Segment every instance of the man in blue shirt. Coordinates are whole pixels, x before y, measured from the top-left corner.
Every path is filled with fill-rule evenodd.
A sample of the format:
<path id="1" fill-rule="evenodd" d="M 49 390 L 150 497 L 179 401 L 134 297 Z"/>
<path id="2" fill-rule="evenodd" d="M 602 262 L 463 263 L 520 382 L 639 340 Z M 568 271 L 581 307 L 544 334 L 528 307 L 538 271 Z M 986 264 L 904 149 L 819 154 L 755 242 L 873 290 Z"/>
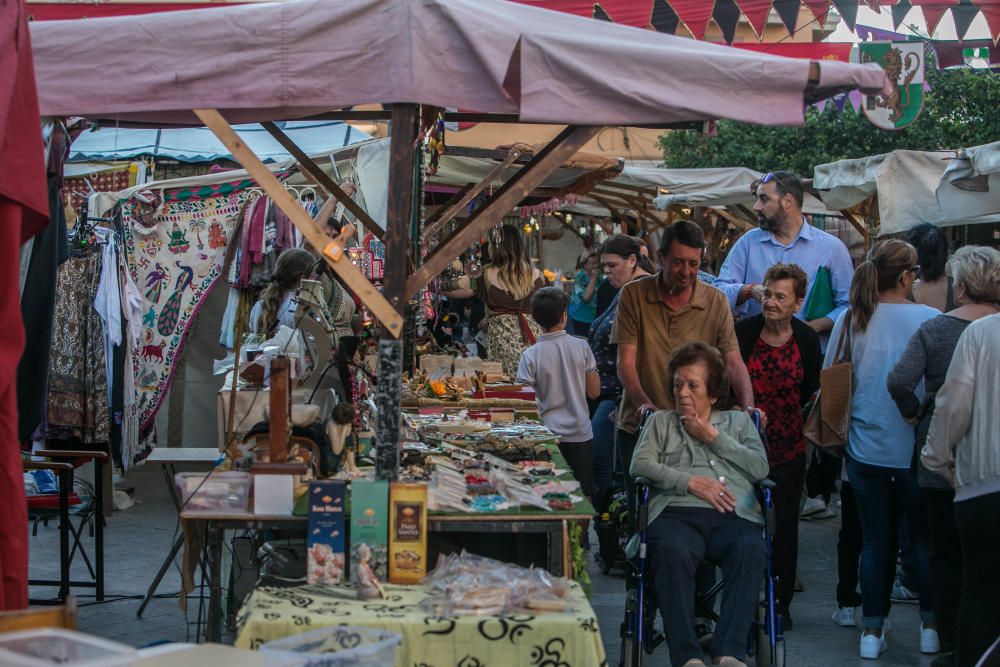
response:
<path id="1" fill-rule="evenodd" d="M 795 264 L 804 270 L 808 278 L 807 295 L 804 308 L 796 315 L 801 318 L 812 297 L 815 279 L 820 266 L 828 269 L 833 295 L 833 309 L 825 315 L 806 322 L 825 339 L 837 317 L 848 307 L 850 286 L 854 270 L 847 248 L 839 239 L 810 225 L 802 215 L 803 189 L 798 177 L 788 171 L 777 171 L 763 176 L 757 184 L 755 209 L 759 228 L 749 231 L 736 242 L 725 259 L 714 286 L 725 294 L 736 319 L 760 314 L 764 289 L 762 283 L 767 270 L 776 263 Z"/>

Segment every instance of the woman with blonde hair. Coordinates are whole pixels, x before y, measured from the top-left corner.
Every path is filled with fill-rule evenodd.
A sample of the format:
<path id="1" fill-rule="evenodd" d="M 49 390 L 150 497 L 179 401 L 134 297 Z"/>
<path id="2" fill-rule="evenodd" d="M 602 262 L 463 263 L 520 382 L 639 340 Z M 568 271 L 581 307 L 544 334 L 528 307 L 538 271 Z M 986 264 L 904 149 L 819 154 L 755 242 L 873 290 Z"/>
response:
<path id="1" fill-rule="evenodd" d="M 295 293 L 301 281 L 316 262 L 316 258 L 307 250 L 299 248 L 291 248 L 283 251 L 279 256 L 272 274 L 251 311 L 249 320 L 252 331 L 270 337 L 281 323 L 293 329 L 295 326 L 295 313 L 298 307 L 298 302 Z"/>
<path id="2" fill-rule="evenodd" d="M 832 330 L 824 366 L 836 364 L 842 335 L 854 369 L 848 440 L 845 450 L 845 466 L 856 500 L 863 534 L 860 570 L 863 632 L 859 649 L 861 658 L 876 659 L 888 648 L 883 630 L 895 568 L 894 538 L 903 514 L 908 521 L 910 542 L 915 554 L 921 613 L 920 650 L 925 653 L 936 653 L 939 649 L 928 574 L 926 518 L 919 499 L 914 462 L 914 427 L 901 416 L 887 389 L 887 379 L 913 333 L 926 321 L 940 314 L 936 309 L 909 301 L 913 284 L 920 271 L 915 248 L 906 242 L 894 239 L 877 243 L 854 274 L 850 294 L 850 308 L 839 317 Z"/>
<path id="3" fill-rule="evenodd" d="M 947 263 L 947 273 L 952 284 L 956 308 L 923 323 L 911 339 L 888 379 L 888 388 L 904 418 L 916 424 L 916 448 L 918 452 L 924 447 L 935 408 L 935 399 L 945 380 L 959 338 L 972 322 L 1000 312 L 1000 251 L 990 247 L 966 246 L 957 251 Z M 921 496 L 927 515 L 929 531 L 929 568 L 933 600 L 942 654 L 932 665 L 936 667 L 954 664 L 957 645 L 959 603 L 963 579 L 963 555 L 955 513 L 955 490 L 944 476 L 932 472 L 920 461 L 917 472 Z M 917 393 L 922 380 L 925 392 L 922 400 Z"/>
<path id="4" fill-rule="evenodd" d="M 503 224 L 498 235 L 490 241 L 490 263 L 484 267 L 481 278 L 471 280 L 468 287 L 453 285 L 442 293 L 453 298 L 469 298 L 476 295 L 486 304 L 487 316 L 486 324 L 488 341 L 487 359 L 501 363 L 505 374 L 513 378 L 516 374 L 521 352 L 534 343 L 541 330 L 529 315 L 531 296 L 546 283 L 540 271 L 532 268 L 528 260 L 520 230 L 513 225 Z"/>

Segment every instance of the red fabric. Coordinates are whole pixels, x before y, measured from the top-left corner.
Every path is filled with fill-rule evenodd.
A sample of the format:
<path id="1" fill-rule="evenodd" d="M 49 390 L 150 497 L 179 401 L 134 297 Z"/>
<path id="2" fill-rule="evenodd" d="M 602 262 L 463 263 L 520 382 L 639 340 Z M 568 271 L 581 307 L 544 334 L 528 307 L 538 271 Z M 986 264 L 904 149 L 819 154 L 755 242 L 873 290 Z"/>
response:
<path id="1" fill-rule="evenodd" d="M 844 62 L 850 62 L 850 53 L 854 43 L 765 43 L 739 42 L 731 44 L 733 47 L 785 57 L 802 58 L 818 61 L 833 60 Z"/>
<path id="2" fill-rule="evenodd" d="M 29 32 L 21 0 L 0 0 L 0 156 L 0 197 L 16 202 L 28 210 L 20 224 L 21 236 L 11 241 L 15 246 L 33 236 L 48 224 L 49 215 L 47 183 L 44 162 L 44 152 L 39 119 L 39 105 L 36 89 Z"/>
<path id="3" fill-rule="evenodd" d="M 805 441 L 803 435 L 804 420 L 800 404 L 800 388 L 805 376 L 801 354 L 793 336 L 781 347 L 772 347 L 760 337 L 746 365 L 751 379 L 755 402 L 768 416 L 766 428 L 768 459 L 772 467 L 792 460 L 805 453 Z"/>
<path id="4" fill-rule="evenodd" d="M 0 162 L 0 322 L 5 323 L 0 329 L 0 508 L 0 607 L 4 610 L 27 608 L 28 543 L 27 512 L 17 431 L 16 370 L 24 345 L 19 294 L 19 251 L 21 242 L 33 236 L 48 224 L 48 191 L 29 33 L 22 0 L 0 0 L 0 154 L 3 158 Z"/>
<path id="5" fill-rule="evenodd" d="M 29 210 L 0 195 L 0 321 L 5 323 L 0 329 L 0 509 L 0 611 L 27 608 L 28 544 L 27 508 L 25 497 L 20 448 L 17 437 L 16 370 L 24 344 L 24 337 L 19 300 L 19 243 L 22 225 L 22 214 Z"/>
<path id="6" fill-rule="evenodd" d="M 27 497 L 27 507 L 32 510 L 43 509 L 59 509 L 59 493 L 53 494 L 45 494 L 31 495 Z M 82 504 L 82 500 L 77 493 L 73 492 L 68 495 L 68 505 L 71 507 Z"/>

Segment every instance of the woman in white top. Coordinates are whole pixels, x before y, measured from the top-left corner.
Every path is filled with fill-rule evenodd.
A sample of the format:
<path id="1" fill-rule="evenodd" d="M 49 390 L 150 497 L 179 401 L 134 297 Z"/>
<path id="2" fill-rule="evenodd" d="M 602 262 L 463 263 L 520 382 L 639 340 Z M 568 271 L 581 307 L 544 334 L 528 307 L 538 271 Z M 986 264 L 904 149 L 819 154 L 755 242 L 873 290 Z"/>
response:
<path id="1" fill-rule="evenodd" d="M 834 365 L 842 330 L 851 338 L 851 360 L 853 368 L 853 388 L 845 466 L 857 503 L 863 538 L 860 570 L 863 632 L 860 644 L 861 658 L 876 659 L 887 649 L 883 629 L 895 566 L 895 538 L 902 515 L 906 515 L 920 593 L 921 625 L 920 646 L 924 653 L 936 653 L 939 649 L 928 578 L 927 521 L 920 500 L 914 466 L 914 428 L 900 414 L 887 389 L 887 378 L 913 334 L 923 322 L 940 314 L 939 310 L 907 300 L 920 270 L 915 249 L 903 240 L 888 240 L 876 244 L 854 274 L 850 294 L 850 309 L 839 317 L 833 329 L 824 366 Z"/>
<path id="2" fill-rule="evenodd" d="M 302 280 L 314 265 L 316 258 L 306 250 L 293 247 L 282 252 L 278 258 L 274 272 L 251 311 L 249 320 L 252 331 L 269 337 L 273 335 L 279 323 L 295 329 L 295 313 L 299 304 L 295 294 Z"/>

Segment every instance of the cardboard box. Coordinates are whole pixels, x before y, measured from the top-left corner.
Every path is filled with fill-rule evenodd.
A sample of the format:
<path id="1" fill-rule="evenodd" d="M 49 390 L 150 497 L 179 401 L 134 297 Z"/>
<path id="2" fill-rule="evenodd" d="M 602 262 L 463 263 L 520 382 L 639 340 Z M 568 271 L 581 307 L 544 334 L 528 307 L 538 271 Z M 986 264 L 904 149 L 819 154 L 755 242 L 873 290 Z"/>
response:
<path id="1" fill-rule="evenodd" d="M 351 563 L 350 572 L 352 581 L 356 583 L 356 569 L 355 564 L 359 562 L 357 551 L 360 544 L 365 544 L 371 549 L 371 558 L 369 563 L 375 575 L 382 581 L 386 581 L 388 574 L 389 500 L 389 486 L 387 481 L 354 480 L 351 484 Z"/>
<path id="2" fill-rule="evenodd" d="M 422 580 L 427 570 L 427 485 L 411 483 L 391 483 L 390 491 L 389 582 L 396 584 L 416 584 Z"/>
<path id="3" fill-rule="evenodd" d="M 345 510 L 346 485 L 344 481 L 337 480 L 309 481 L 308 494 L 307 570 L 308 584 L 337 585 L 343 581 L 345 568 Z"/>

